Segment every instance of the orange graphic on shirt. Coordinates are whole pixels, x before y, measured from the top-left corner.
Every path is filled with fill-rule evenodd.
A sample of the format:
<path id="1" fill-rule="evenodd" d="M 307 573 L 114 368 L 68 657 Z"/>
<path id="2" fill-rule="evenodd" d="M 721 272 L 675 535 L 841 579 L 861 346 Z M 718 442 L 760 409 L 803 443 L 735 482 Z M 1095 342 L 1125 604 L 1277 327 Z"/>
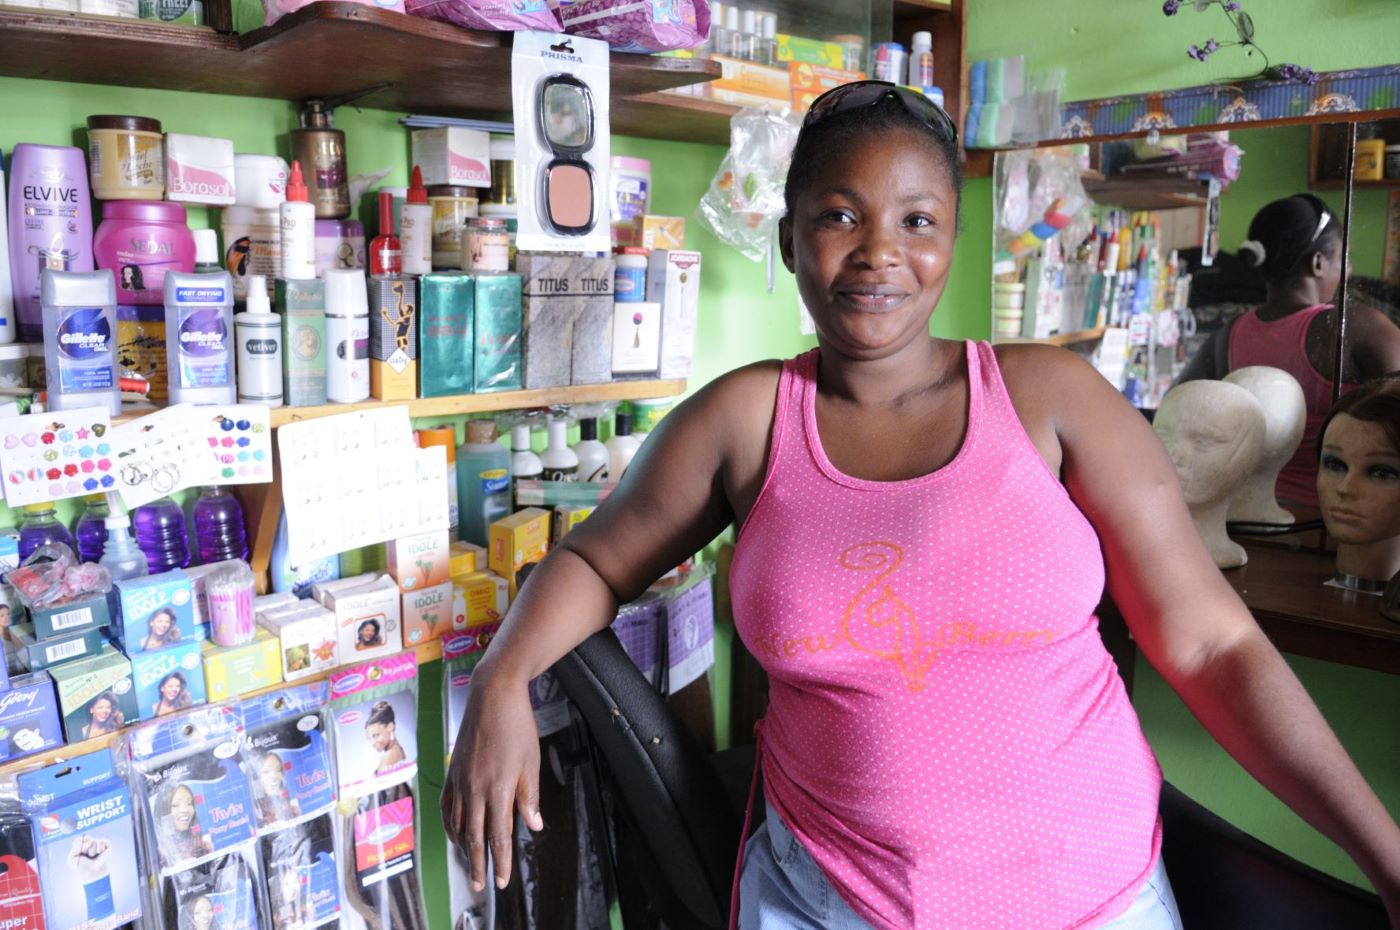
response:
<path id="1" fill-rule="evenodd" d="M 926 673 L 938 653 L 921 639 L 917 618 L 912 610 L 887 582 L 904 559 L 904 550 L 898 545 L 887 542 L 867 542 L 848 548 L 840 556 L 841 566 L 855 571 L 875 573 L 873 579 L 864 586 L 843 612 L 841 629 L 843 637 L 854 648 L 894 663 L 899 669 L 910 691 L 916 693 L 923 689 Z"/>

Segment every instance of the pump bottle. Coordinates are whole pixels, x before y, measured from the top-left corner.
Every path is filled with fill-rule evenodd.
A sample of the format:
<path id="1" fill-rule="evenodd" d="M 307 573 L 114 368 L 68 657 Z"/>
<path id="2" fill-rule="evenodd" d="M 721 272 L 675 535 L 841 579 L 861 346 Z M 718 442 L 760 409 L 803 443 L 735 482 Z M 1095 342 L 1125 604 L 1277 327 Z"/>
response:
<path id="1" fill-rule="evenodd" d="M 640 443 L 632 434 L 632 417 L 625 413 L 618 413 L 615 418 L 614 436 L 605 444 L 609 452 L 608 479 L 609 484 L 617 484 L 622 478 L 624 473 L 640 447 Z"/>
<path id="2" fill-rule="evenodd" d="M 281 237 L 281 277 L 286 280 L 309 280 L 316 278 L 315 255 L 315 209 L 308 199 L 308 190 L 303 180 L 301 164 L 298 160 L 293 160 L 286 190 L 286 200 L 279 206 Z"/>
<path id="3" fill-rule="evenodd" d="M 541 479 L 544 468 L 541 458 L 531 450 L 531 430 L 528 423 L 521 423 L 512 427 L 511 436 L 511 471 L 514 479 Z"/>
<path id="4" fill-rule="evenodd" d="M 607 447 L 597 439 L 597 418 L 587 417 L 580 420 L 580 441 L 572 447 L 578 459 L 578 480 L 589 482 L 601 482 L 607 480 L 609 455 Z"/>
<path id="5" fill-rule="evenodd" d="M 579 459 L 576 453 L 567 446 L 567 435 L 568 423 L 566 419 L 550 417 L 547 424 L 548 444 L 540 459 L 543 469 L 543 479 L 550 481 L 577 481 L 579 467 Z"/>
<path id="6" fill-rule="evenodd" d="M 249 289 L 245 312 L 234 316 L 237 350 L 237 390 L 239 403 L 255 403 L 270 406 L 282 406 L 284 402 L 282 375 L 282 318 L 271 312 L 264 277 L 252 274 L 249 278 Z"/>

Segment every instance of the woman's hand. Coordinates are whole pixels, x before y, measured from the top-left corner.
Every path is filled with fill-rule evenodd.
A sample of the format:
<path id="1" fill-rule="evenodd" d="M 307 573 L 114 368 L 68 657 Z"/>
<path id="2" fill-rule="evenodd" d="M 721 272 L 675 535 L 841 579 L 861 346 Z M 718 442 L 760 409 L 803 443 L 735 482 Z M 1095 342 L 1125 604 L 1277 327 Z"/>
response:
<path id="1" fill-rule="evenodd" d="M 440 804 L 446 835 L 469 855 L 473 891 L 485 889 L 488 845 L 493 861 L 497 888 L 504 888 L 511 877 L 514 812 L 516 808 L 533 831 L 544 829 L 539 810 L 539 737 L 529 696 L 528 681 L 507 677 L 493 677 L 486 659 L 473 675 L 468 702 L 452 756 Z"/>

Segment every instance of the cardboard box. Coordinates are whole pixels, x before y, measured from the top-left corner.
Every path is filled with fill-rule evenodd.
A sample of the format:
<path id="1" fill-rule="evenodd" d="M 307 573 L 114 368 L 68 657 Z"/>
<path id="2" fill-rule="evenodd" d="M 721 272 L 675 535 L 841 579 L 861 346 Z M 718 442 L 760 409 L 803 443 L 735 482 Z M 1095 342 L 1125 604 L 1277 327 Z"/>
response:
<path id="1" fill-rule="evenodd" d="M 382 542 L 359 549 L 341 553 L 338 559 L 340 577 L 349 577 L 365 573 L 383 573 L 387 567 L 386 548 Z"/>
<path id="2" fill-rule="evenodd" d="M 73 743 L 115 731 L 138 720 L 140 711 L 133 682 L 133 668 L 129 659 L 109 644 L 93 655 L 55 667 L 49 673 L 53 680 L 67 742 Z"/>
<path id="3" fill-rule="evenodd" d="M 606 382 L 611 379 L 611 358 L 607 350 L 614 288 L 615 261 L 609 256 L 601 257 L 525 252 L 518 254 L 516 266 L 523 278 L 523 386 L 528 389 Z M 598 323 L 605 318 L 609 322 L 601 328 Z"/>
<path id="4" fill-rule="evenodd" d="M 780 68 L 769 67 L 739 59 L 722 56 L 712 56 L 711 60 L 720 64 L 722 71 L 720 78 L 706 85 L 710 98 L 724 102 L 759 105 L 776 102 L 786 106 L 790 103 L 791 95 L 790 80 L 786 65 Z"/>
<path id="5" fill-rule="evenodd" d="M 326 606 L 335 612 L 339 652 L 342 663 L 356 662 L 393 654 L 403 649 L 399 585 L 388 575 L 381 575 L 357 585 L 334 588 L 328 593 Z"/>
<path id="6" fill-rule="evenodd" d="M 391 276 L 371 276 L 369 280 L 369 308 L 370 393 L 372 397 L 382 400 L 411 400 L 417 396 L 417 309 L 418 305 L 416 280 L 412 276 L 395 275 Z"/>
<path id="7" fill-rule="evenodd" d="M 571 384 L 574 328 L 579 309 L 580 298 L 543 298 L 526 296 L 523 301 L 522 360 L 522 387 L 528 390 L 566 386 Z"/>
<path id="8" fill-rule="evenodd" d="M 702 257 L 700 252 L 673 250 L 653 251 L 649 259 L 647 286 L 647 301 L 661 305 L 661 320 L 659 377 L 665 379 L 688 378 L 692 372 L 696 340 Z"/>
<path id="9" fill-rule="evenodd" d="M 135 686 L 138 718 L 144 720 L 173 713 L 184 708 L 206 703 L 205 677 L 202 670 L 202 642 L 191 641 L 159 652 L 134 654 L 130 661 Z M 162 691 L 168 683 L 173 694 L 165 701 Z"/>
<path id="10" fill-rule="evenodd" d="M 572 529 L 582 522 L 594 512 L 596 506 L 563 505 L 554 507 L 553 536 L 553 542 L 556 546 Z"/>
<path id="11" fill-rule="evenodd" d="M 389 542 L 387 546 L 388 573 L 398 583 L 400 590 L 406 592 L 446 583 L 450 576 L 450 540 L 448 531 L 444 529 L 400 538 Z"/>
<path id="12" fill-rule="evenodd" d="M 49 674 L 43 671 L 11 679 L 11 690 L 0 695 L 0 733 L 7 734 L 0 742 L 0 764 L 62 745 L 64 741 L 61 720 L 53 680 Z"/>
<path id="13" fill-rule="evenodd" d="M 612 298 L 591 298 L 582 301 L 574 322 L 571 373 L 571 383 L 577 385 L 606 383 L 612 381 L 612 338 L 614 307 Z"/>
<path id="14" fill-rule="evenodd" d="M 453 610 L 454 590 L 450 581 L 406 592 L 402 595 L 403 637 L 405 647 L 412 647 L 428 641 L 439 639 L 453 630 L 454 614 Z"/>
<path id="15" fill-rule="evenodd" d="M 487 570 L 487 550 L 483 547 L 464 540 L 455 540 L 449 544 L 449 578 L 455 578 Z"/>
<path id="16" fill-rule="evenodd" d="M 279 278 L 275 282 L 275 309 L 283 318 L 283 383 L 285 402 L 289 407 L 326 404 L 325 297 L 322 279 L 286 280 Z"/>
<path id="17" fill-rule="evenodd" d="M 661 304 L 649 302 L 614 303 L 612 350 L 612 371 L 614 376 L 655 377 L 659 367 L 661 340 Z"/>
<path id="18" fill-rule="evenodd" d="M 475 278 L 474 393 L 485 393 L 520 389 L 522 384 L 522 277 L 517 274 L 477 274 Z"/>
<path id="19" fill-rule="evenodd" d="M 269 687 L 282 682 L 281 656 L 278 639 L 265 630 L 259 630 L 253 641 L 237 646 L 222 647 L 206 642 L 203 646 L 203 659 L 207 701 L 216 702 L 238 697 L 249 692 Z"/>
<path id="20" fill-rule="evenodd" d="M 684 249 L 685 223 L 684 217 L 676 217 L 653 215 L 648 214 L 641 217 L 638 230 L 638 240 L 635 244 L 648 249 Z"/>
<path id="21" fill-rule="evenodd" d="M 551 512 L 540 508 L 528 507 L 491 524 L 488 530 L 489 540 L 489 566 L 491 571 L 507 580 L 512 602 L 518 592 L 518 576 L 524 565 L 541 561 L 549 550 Z"/>
<path id="22" fill-rule="evenodd" d="M 845 63 L 843 47 L 837 43 L 779 33 L 776 36 L 777 48 L 776 57 L 779 62 L 803 62 L 832 69 L 841 69 Z"/>
<path id="23" fill-rule="evenodd" d="M 798 61 L 789 61 L 788 65 L 791 87 L 791 104 L 796 111 L 806 111 L 814 100 L 822 94 L 838 86 L 864 79 L 864 73 L 842 70 L 839 63 L 834 67 Z"/>
<path id="24" fill-rule="evenodd" d="M 233 141 L 229 139 L 172 133 L 165 133 L 166 184 L 165 199 L 174 202 L 184 202 L 214 205 L 233 205 L 236 199 Z"/>
<path id="25" fill-rule="evenodd" d="M 289 682 L 328 672 L 339 664 L 339 637 L 335 613 L 320 604 L 310 601 L 299 602 L 259 616 L 259 624 L 279 639 L 284 679 Z"/>
<path id="26" fill-rule="evenodd" d="M 508 581 L 492 572 L 482 571 L 466 576 L 454 576 L 451 582 L 453 593 L 453 632 L 443 637 L 444 657 L 449 659 L 472 652 L 484 650 L 497 631 L 509 607 L 510 595 Z"/>
<path id="27" fill-rule="evenodd" d="M 168 398 L 167 353 L 165 347 L 165 331 L 164 310 L 163 306 L 134 306 L 118 305 L 117 310 L 117 350 L 121 365 L 145 377 L 149 385 L 148 398 L 154 401 L 165 402 Z"/>
<path id="28" fill-rule="evenodd" d="M 46 639 L 56 636 L 62 636 L 89 629 L 108 626 L 111 622 L 107 595 L 99 594 L 76 601 L 39 608 L 29 608 L 30 622 L 37 638 Z"/>
<path id="29" fill-rule="evenodd" d="M 416 129 L 411 132 L 412 163 L 420 168 L 424 185 L 458 185 L 485 188 L 491 188 L 490 137 L 488 132 L 457 127 L 445 127 L 430 129 Z"/>
<path id="30" fill-rule="evenodd" d="M 517 255 L 515 266 L 522 279 L 521 295 L 536 297 L 564 297 L 569 296 L 592 297 L 613 295 L 615 261 L 609 256 L 591 256 L 533 252 L 522 252 Z"/>
<path id="31" fill-rule="evenodd" d="M 418 348 L 419 362 L 420 396 L 427 398 L 471 393 L 474 386 L 473 355 L 475 284 L 473 276 L 463 273 L 431 273 L 420 277 L 419 336 Z"/>
<path id="32" fill-rule="evenodd" d="M 120 614 L 113 626 L 119 643 L 128 655 L 142 651 L 157 651 L 180 642 L 202 638 L 194 620 L 194 597 L 192 580 L 181 570 L 176 569 L 162 574 L 118 581 L 114 584 Z M 151 621 L 156 621 L 154 630 Z"/>
<path id="33" fill-rule="evenodd" d="M 32 626 L 28 624 L 15 624 L 10 627 L 11 640 L 19 668 L 30 671 L 38 671 L 67 662 L 94 655 L 101 651 L 106 641 L 100 629 L 92 628 L 43 640 L 36 637 Z"/>

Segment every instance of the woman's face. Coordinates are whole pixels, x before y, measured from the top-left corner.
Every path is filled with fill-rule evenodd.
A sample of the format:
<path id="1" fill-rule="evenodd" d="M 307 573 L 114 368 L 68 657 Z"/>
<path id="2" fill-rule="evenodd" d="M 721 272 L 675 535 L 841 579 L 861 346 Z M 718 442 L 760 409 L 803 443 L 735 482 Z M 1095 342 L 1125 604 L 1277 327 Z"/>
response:
<path id="1" fill-rule="evenodd" d="M 214 911 L 213 905 L 209 898 L 202 896 L 194 903 L 192 910 L 192 916 L 195 927 L 199 930 L 207 930 L 213 925 Z"/>
<path id="2" fill-rule="evenodd" d="M 361 642 L 367 644 L 373 643 L 377 638 L 378 633 L 375 627 L 369 624 L 366 624 L 360 627 L 359 633 Z"/>
<path id="3" fill-rule="evenodd" d="M 170 811 L 171 823 L 178 832 L 188 832 L 194 820 L 196 811 L 193 796 L 189 789 L 182 786 L 175 791 L 172 797 Z"/>
<path id="4" fill-rule="evenodd" d="M 160 687 L 160 692 L 163 699 L 167 702 L 173 702 L 178 698 L 183 690 L 183 686 L 178 678 L 172 677 L 165 678 Z"/>
<path id="5" fill-rule="evenodd" d="M 101 724 L 107 722 L 111 716 L 114 709 L 110 700 L 106 698 L 99 698 L 93 702 L 90 711 L 90 715 L 93 722 Z"/>
<path id="6" fill-rule="evenodd" d="M 129 289 L 132 287 L 134 278 L 134 270 L 129 266 L 123 268 L 121 273 L 122 285 L 125 288 Z"/>
<path id="7" fill-rule="evenodd" d="M 382 753 L 388 750 L 395 739 L 396 725 L 392 723 L 385 724 L 373 723 L 366 727 L 366 736 L 376 752 Z"/>
<path id="8" fill-rule="evenodd" d="M 285 783 L 281 762 L 274 756 L 268 755 L 264 759 L 260 768 L 260 780 L 264 793 L 270 795 L 280 794 Z"/>
<path id="9" fill-rule="evenodd" d="M 902 129 L 872 137 L 834 153 L 796 200 L 793 214 L 782 222 L 780 236 L 785 264 L 796 274 L 799 292 L 826 344 L 845 355 L 858 358 L 885 358 L 928 333 L 928 320 L 945 287 L 953 255 L 956 221 L 956 192 L 939 157 L 916 131 Z"/>
<path id="10" fill-rule="evenodd" d="M 1392 446 L 1381 424 L 1356 419 L 1346 414 L 1338 414 L 1328 426 L 1322 448 L 1317 483 L 1319 503 L 1328 531 L 1340 544 L 1364 545 L 1400 535 L 1400 451 Z"/>
<path id="11" fill-rule="evenodd" d="M 162 610 L 151 616 L 149 623 L 149 627 L 151 635 L 157 637 L 161 637 L 166 635 L 171 627 L 172 618 L 168 611 Z"/>

